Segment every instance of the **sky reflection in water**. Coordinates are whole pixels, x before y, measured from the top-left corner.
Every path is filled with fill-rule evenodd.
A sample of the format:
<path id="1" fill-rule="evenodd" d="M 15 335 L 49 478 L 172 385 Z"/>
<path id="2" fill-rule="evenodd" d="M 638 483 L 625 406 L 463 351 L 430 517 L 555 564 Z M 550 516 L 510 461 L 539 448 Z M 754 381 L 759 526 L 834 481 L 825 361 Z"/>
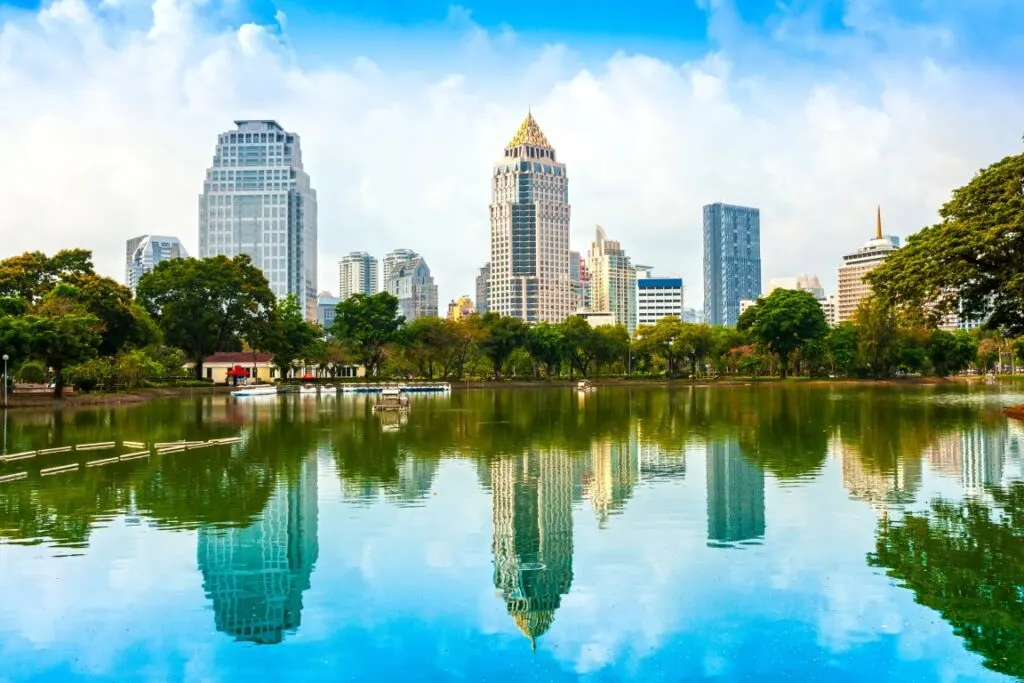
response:
<path id="1" fill-rule="evenodd" d="M 681 680 L 980 681 L 1024 676 L 1024 493 L 1020 447 L 1021 431 L 997 410 L 1024 397 L 981 388 L 845 389 L 764 386 L 750 388 L 602 390 L 583 398 L 568 390 L 458 392 L 447 398 L 418 397 L 406 418 L 374 416 L 369 398 L 294 398 L 234 404 L 221 398 L 160 402 L 138 408 L 8 415 L 4 435 L 6 452 L 117 438 L 150 442 L 242 435 L 243 443 L 41 478 L 38 469 L 76 461 L 75 453 L 0 465 L 0 475 L 26 470 L 28 479 L 0 486 L 0 680 L 479 680 L 512 676 L 533 680 Z"/>

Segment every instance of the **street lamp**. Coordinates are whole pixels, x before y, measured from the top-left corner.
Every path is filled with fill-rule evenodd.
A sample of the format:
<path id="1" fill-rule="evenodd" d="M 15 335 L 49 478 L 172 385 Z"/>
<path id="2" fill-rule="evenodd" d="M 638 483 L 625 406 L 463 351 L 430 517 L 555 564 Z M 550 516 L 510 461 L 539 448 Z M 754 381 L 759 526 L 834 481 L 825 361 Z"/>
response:
<path id="1" fill-rule="evenodd" d="M 5 353 L 2 357 L 4 363 L 4 367 L 3 380 L 4 381 L 3 390 L 4 406 L 6 410 L 8 400 L 8 381 L 7 364 L 9 359 L 9 355 Z"/>

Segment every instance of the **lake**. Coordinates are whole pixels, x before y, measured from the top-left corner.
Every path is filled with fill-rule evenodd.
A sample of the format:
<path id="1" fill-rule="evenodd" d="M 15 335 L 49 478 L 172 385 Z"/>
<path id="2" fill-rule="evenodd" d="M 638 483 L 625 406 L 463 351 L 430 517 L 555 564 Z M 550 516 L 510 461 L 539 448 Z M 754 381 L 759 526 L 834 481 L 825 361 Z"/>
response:
<path id="1" fill-rule="evenodd" d="M 115 447 L 50 453 L 0 464 L 0 477 L 25 472 L 25 479 L 0 484 L 0 681 L 333 681 L 488 680 L 587 681 L 1008 681 L 1024 675 L 1024 429 L 999 413 L 1024 396 L 1007 388 L 954 386 L 856 387 L 757 385 L 744 387 L 604 388 L 586 395 L 562 388 L 454 391 L 450 396 L 414 396 L 408 414 L 374 414 L 369 396 L 289 396 L 236 400 L 218 395 L 66 412 L 14 412 L 4 416 L 4 454 L 114 441 Z M 192 441 L 198 448 L 159 450 L 153 444 Z M 76 464 L 70 471 L 43 476 L 41 470 Z M 122 454 L 144 452 L 144 457 L 106 462 Z"/>

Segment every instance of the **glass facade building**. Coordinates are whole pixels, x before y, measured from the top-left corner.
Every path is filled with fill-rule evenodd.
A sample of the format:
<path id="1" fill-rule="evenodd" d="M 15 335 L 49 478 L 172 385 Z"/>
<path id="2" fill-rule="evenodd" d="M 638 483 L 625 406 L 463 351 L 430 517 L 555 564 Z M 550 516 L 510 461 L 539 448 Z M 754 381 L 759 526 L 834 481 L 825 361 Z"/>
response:
<path id="1" fill-rule="evenodd" d="M 134 292 L 142 276 L 152 271 L 156 264 L 166 260 L 177 258 L 187 258 L 188 254 L 177 237 L 150 235 L 143 235 L 127 241 L 126 248 L 126 265 L 125 284 Z"/>
<path id="2" fill-rule="evenodd" d="M 703 229 L 704 251 L 703 260 L 704 310 L 706 323 L 731 326 L 737 323 L 740 313 L 740 300 L 756 300 L 761 294 L 760 218 L 758 209 L 718 203 L 703 206 Z"/>
<path id="3" fill-rule="evenodd" d="M 261 120 L 235 121 L 237 128 L 219 135 L 212 166 L 207 171 L 203 192 L 199 199 L 199 257 L 248 255 L 267 278 L 276 297 L 296 295 L 308 320 L 316 320 L 317 278 L 317 200 L 308 175 L 303 168 L 299 136 L 286 131 L 275 121 Z"/>

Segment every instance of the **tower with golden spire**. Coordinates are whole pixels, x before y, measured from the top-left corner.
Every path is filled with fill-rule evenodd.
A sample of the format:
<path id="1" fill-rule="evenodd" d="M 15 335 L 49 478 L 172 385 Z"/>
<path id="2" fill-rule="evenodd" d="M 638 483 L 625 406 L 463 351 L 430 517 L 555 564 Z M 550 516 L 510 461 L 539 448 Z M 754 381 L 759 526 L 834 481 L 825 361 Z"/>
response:
<path id="1" fill-rule="evenodd" d="M 492 174 L 492 201 L 490 207 L 490 270 L 488 310 L 504 316 L 511 316 L 529 323 L 562 321 L 572 313 L 572 298 L 569 271 L 569 241 L 570 207 L 568 200 L 568 181 L 565 164 L 558 161 L 555 151 L 530 111 L 506 146 L 502 157 L 494 166 Z"/>
<path id="2" fill-rule="evenodd" d="M 864 276 L 900 247 L 898 237 L 883 234 L 880 204 L 876 208 L 876 221 L 874 237 L 856 251 L 844 255 L 844 264 L 839 267 L 837 275 L 837 292 L 836 313 L 837 323 L 851 320 L 861 301 L 868 297 L 871 293 L 870 285 L 864 280 Z"/>

